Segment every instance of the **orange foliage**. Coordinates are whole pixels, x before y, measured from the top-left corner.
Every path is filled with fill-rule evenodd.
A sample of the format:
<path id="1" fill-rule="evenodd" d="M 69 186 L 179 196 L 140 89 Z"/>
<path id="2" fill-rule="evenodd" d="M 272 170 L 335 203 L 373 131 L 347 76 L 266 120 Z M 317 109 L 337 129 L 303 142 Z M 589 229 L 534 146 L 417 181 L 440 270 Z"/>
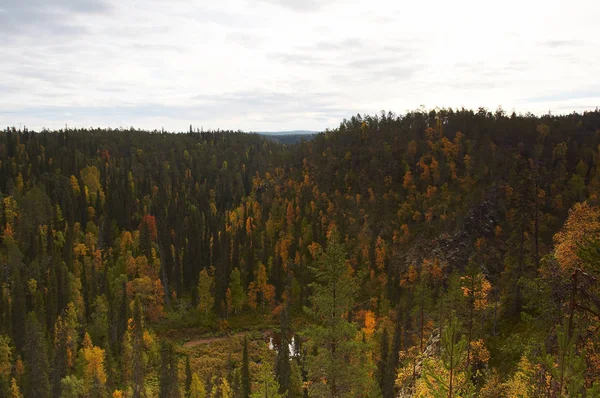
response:
<path id="1" fill-rule="evenodd" d="M 586 239 L 594 236 L 598 236 L 600 232 L 600 208 L 597 206 L 592 206 L 586 202 L 574 204 L 572 209 L 569 211 L 569 215 L 562 229 L 554 235 L 555 251 L 555 255 L 563 270 L 568 270 L 581 267 L 581 261 L 577 254 L 579 245 L 584 243 Z"/>

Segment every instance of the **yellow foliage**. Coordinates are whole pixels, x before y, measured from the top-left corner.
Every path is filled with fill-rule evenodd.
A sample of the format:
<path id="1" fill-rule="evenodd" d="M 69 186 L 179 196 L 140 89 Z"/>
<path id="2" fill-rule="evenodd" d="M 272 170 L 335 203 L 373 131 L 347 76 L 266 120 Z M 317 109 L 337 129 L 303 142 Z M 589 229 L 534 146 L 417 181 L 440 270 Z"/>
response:
<path id="1" fill-rule="evenodd" d="M 523 357 L 519 363 L 517 372 L 504 384 L 507 398 L 529 398 L 533 396 L 530 392 L 531 380 L 527 373 L 528 373 L 532 370 L 532 366 L 527 358 Z"/>
<path id="2" fill-rule="evenodd" d="M 23 396 L 17 384 L 17 382 L 15 378 L 12 378 L 11 380 L 10 397 L 13 398 L 22 398 Z"/>
<path id="3" fill-rule="evenodd" d="M 478 340 L 471 341 L 470 359 L 470 363 L 474 363 L 487 364 L 490 358 L 490 354 L 482 338 Z"/>
<path id="4" fill-rule="evenodd" d="M 84 341 L 83 356 L 86 362 L 84 370 L 84 374 L 87 381 L 95 380 L 103 384 L 106 383 L 107 378 L 104 367 L 104 360 L 105 354 L 104 350 L 97 346 L 93 346 L 87 333 L 85 334 Z"/>

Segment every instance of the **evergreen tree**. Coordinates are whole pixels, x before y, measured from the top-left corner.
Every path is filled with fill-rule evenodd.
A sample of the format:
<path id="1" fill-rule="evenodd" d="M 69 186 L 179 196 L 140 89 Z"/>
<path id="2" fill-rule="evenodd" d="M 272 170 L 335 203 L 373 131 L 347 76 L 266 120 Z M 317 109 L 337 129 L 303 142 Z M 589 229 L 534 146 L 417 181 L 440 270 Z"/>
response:
<path id="1" fill-rule="evenodd" d="M 381 339 L 380 348 L 380 358 L 377 365 L 378 366 L 379 380 L 379 385 L 382 392 L 385 390 L 385 379 L 386 367 L 388 363 L 389 339 L 388 335 L 387 328 L 384 328 Z"/>
<path id="2" fill-rule="evenodd" d="M 257 381 L 255 390 L 251 393 L 251 398 L 281 398 L 284 396 L 279 393 L 280 387 L 275 378 L 272 368 L 272 363 L 269 352 L 262 351 L 261 355 L 260 366 L 256 376 Z"/>
<path id="3" fill-rule="evenodd" d="M 179 398 L 178 375 L 178 363 L 172 344 L 168 342 L 164 341 L 161 344 L 161 361 L 159 385 L 160 387 L 159 396 L 162 398 Z"/>
<path id="4" fill-rule="evenodd" d="M 244 302 L 245 296 L 241 281 L 241 277 L 240 272 L 238 268 L 234 268 L 231 273 L 229 286 L 231 298 L 231 305 L 233 312 L 237 314 L 242 308 Z"/>
<path id="5" fill-rule="evenodd" d="M 453 315 L 442 333 L 441 344 L 441 358 L 443 366 L 447 370 L 449 375 L 447 379 L 438 373 L 426 361 L 424 367 L 424 379 L 430 390 L 437 397 L 441 398 L 445 397 L 452 398 L 467 390 L 470 377 L 469 369 L 466 369 L 466 373 L 465 380 L 462 385 L 457 385 L 456 381 L 458 373 L 462 368 L 466 360 L 467 352 L 467 341 L 460 333 L 458 320 Z"/>
<path id="6" fill-rule="evenodd" d="M 243 351 L 242 368 L 241 374 L 242 392 L 242 398 L 249 398 L 251 393 L 250 376 L 249 366 L 248 345 L 248 341 L 246 336 L 244 339 Z"/>
<path id="7" fill-rule="evenodd" d="M 49 365 L 46 341 L 42 327 L 39 322 L 34 313 L 30 312 L 26 317 L 25 340 L 26 385 L 26 396 L 39 398 L 52 397 L 49 379 Z"/>
<path id="8" fill-rule="evenodd" d="M 151 252 L 152 246 L 151 235 L 149 226 L 145 219 L 140 223 L 140 233 L 139 237 L 140 245 L 140 251 L 142 255 L 146 256 L 146 257 L 150 263 L 152 260 L 152 250 Z"/>
<path id="9" fill-rule="evenodd" d="M 308 311 L 315 319 L 317 323 L 308 327 L 307 334 L 312 351 L 307 363 L 309 375 L 309 379 L 313 381 L 309 388 L 309 395 L 336 397 L 360 396 L 374 390 L 369 368 L 359 360 L 365 353 L 367 345 L 357 342 L 358 326 L 348 321 L 347 315 L 351 311 L 358 288 L 357 282 L 346 262 L 346 253 L 339 239 L 338 230 L 334 227 L 330 230 L 326 250 L 321 256 L 316 272 L 316 282 L 311 285 L 314 293 L 311 297 L 312 309 Z"/>

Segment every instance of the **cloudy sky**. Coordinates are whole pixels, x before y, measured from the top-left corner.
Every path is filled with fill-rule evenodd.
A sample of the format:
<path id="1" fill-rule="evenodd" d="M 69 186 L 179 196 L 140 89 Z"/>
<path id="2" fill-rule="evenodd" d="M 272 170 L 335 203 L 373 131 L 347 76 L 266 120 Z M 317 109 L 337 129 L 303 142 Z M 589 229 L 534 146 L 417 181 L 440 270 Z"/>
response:
<path id="1" fill-rule="evenodd" d="M 0 125 L 58 128 L 66 125 L 154 128 L 180 131 L 191 125 L 213 128 L 265 131 L 302 129 L 319 130 L 337 125 L 341 119 L 357 113 L 374 113 L 383 109 L 401 113 L 409 109 L 442 107 L 495 108 L 502 106 L 506 111 L 567 113 L 600 107 L 600 2 L 596 0 L 441 1 L 319 0 L 225 0 L 214 1 L 152 0 L 0 0 Z"/>

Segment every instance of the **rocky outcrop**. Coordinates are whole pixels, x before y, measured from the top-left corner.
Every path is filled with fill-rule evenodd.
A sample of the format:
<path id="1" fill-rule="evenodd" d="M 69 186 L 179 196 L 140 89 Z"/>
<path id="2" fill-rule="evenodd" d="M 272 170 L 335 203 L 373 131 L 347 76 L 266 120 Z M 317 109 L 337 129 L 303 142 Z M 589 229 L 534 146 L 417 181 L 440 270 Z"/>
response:
<path id="1" fill-rule="evenodd" d="M 424 361 L 429 358 L 439 356 L 440 350 L 440 336 L 439 329 L 434 329 L 430 337 L 422 354 L 418 358 L 416 362 L 414 371 L 415 377 L 410 379 L 408 383 L 400 388 L 397 398 L 409 398 L 413 396 L 414 392 L 414 383 L 421 375 Z"/>

